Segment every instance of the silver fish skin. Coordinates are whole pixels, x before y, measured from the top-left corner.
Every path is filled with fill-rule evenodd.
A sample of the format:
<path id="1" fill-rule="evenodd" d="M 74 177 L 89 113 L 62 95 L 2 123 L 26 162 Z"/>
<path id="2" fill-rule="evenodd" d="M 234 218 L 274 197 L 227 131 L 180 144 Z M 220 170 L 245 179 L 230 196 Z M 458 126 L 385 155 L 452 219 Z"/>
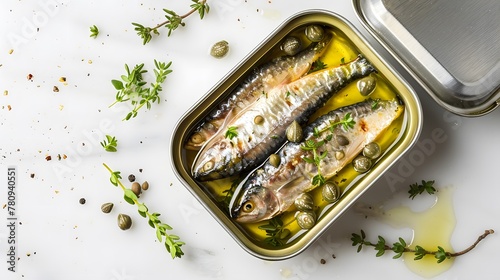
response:
<path id="1" fill-rule="evenodd" d="M 375 70 L 365 58 L 358 56 L 355 60 L 337 67 L 327 69 L 312 73 L 294 82 L 273 89 L 267 95 L 263 96 L 230 120 L 205 144 L 196 157 L 192 169 L 193 177 L 201 181 L 211 180 L 229 177 L 254 168 L 261 164 L 267 157 L 281 146 L 286 141 L 285 130 L 295 119 L 301 125 L 306 123 L 309 117 L 331 97 L 337 92 L 356 79 L 366 76 Z M 238 134 L 232 138 L 226 137 L 226 133 L 230 128 Z M 264 118 L 264 123 L 257 124 L 253 121 L 259 116 Z"/>
<path id="2" fill-rule="evenodd" d="M 313 62 L 320 58 L 324 53 L 332 38 L 332 34 L 328 32 L 324 39 L 317 43 L 313 43 L 295 56 L 284 56 L 276 58 L 269 62 L 253 70 L 245 80 L 243 84 L 237 87 L 229 97 L 208 114 L 194 130 L 187 139 L 184 147 L 189 150 L 199 150 L 207 140 L 211 138 L 218 130 L 222 125 L 228 116 L 236 114 L 251 104 L 261 96 L 263 92 L 268 92 L 273 88 L 297 80 L 309 71 Z"/>
<path id="3" fill-rule="evenodd" d="M 287 210 L 299 195 L 315 188 L 312 184 L 312 179 L 318 172 L 316 165 L 305 161 L 304 157 L 312 158 L 311 152 L 301 148 L 305 142 L 296 143 L 288 142 L 279 150 L 278 155 L 281 159 L 280 165 L 276 167 L 267 162 L 250 173 L 239 185 L 233 197 L 230 212 L 232 218 L 241 223 L 251 223 L 269 219 Z M 355 158 L 362 150 L 365 145 L 375 140 L 404 110 L 404 106 L 399 104 L 399 99 L 390 101 L 380 101 L 376 108 L 372 108 L 373 101 L 367 101 L 335 110 L 323 115 L 304 128 L 305 140 L 313 139 L 317 141 L 323 141 L 327 135 L 332 134 L 332 140 L 327 141 L 319 148 L 318 153 L 326 152 L 326 157 L 321 161 L 320 170 L 323 176 L 328 179 L 332 177 Z M 321 130 L 343 119 L 349 112 L 355 122 L 354 127 L 346 129 L 340 125 L 336 126 L 333 132 L 325 131 L 316 138 L 313 132 L 314 128 Z M 336 139 L 340 135 L 349 141 L 348 145 L 341 145 Z M 341 150 L 345 156 L 339 159 L 334 155 Z"/>

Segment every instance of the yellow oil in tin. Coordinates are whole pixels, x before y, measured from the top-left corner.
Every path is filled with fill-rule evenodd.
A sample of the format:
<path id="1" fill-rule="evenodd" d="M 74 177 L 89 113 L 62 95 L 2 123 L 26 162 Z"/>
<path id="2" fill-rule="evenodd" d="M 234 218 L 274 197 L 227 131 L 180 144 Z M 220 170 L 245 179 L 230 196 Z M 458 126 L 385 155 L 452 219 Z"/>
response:
<path id="1" fill-rule="evenodd" d="M 389 100 L 397 98 L 397 94 L 383 76 L 377 73 L 372 73 L 376 81 L 376 88 L 368 97 L 360 94 L 355 81 L 348 85 L 334 96 L 319 110 L 311 117 L 311 120 L 329 111 L 345 106 L 364 101 L 368 98 L 374 99 Z M 352 42 L 339 30 L 333 27 L 327 30 L 333 33 L 333 38 L 324 55 L 319 59 L 329 67 L 336 67 L 343 63 L 346 63 L 356 59 L 359 53 Z M 227 205 L 231 192 L 235 190 L 233 182 L 239 178 L 227 178 L 209 182 L 203 182 L 204 188 L 213 196 L 215 201 L 217 201 L 224 212 L 228 213 Z M 400 136 L 400 131 L 403 124 L 403 113 L 399 118 L 394 121 L 384 134 L 379 137 L 376 141 L 384 151 Z M 266 232 L 258 227 L 270 223 L 268 221 L 252 224 L 243 224 L 239 225 L 246 234 L 255 240 L 255 243 L 264 248 L 274 249 L 264 242 L 266 237 Z M 284 227 L 289 230 L 291 234 L 286 238 L 289 240 L 299 238 L 305 231 L 300 228 L 295 220 L 295 214 L 296 210 L 293 205 L 289 210 L 281 215 L 280 218 L 283 222 Z M 331 178 L 339 187 L 342 193 L 349 189 L 351 184 L 360 174 L 355 171 L 350 163 L 333 178 Z M 322 197 L 320 188 L 310 191 L 314 199 L 315 211 L 319 219 L 323 218 L 320 214 L 325 212 L 330 207 L 335 207 L 325 202 Z M 278 46 L 274 49 L 268 52 L 266 59 L 271 59 L 276 56 L 283 55 Z M 304 42 L 307 40 L 304 35 L 304 28 L 301 28 L 290 34 L 301 38 Z M 189 166 L 191 165 L 196 153 L 190 151 L 186 151 L 186 156 Z"/>

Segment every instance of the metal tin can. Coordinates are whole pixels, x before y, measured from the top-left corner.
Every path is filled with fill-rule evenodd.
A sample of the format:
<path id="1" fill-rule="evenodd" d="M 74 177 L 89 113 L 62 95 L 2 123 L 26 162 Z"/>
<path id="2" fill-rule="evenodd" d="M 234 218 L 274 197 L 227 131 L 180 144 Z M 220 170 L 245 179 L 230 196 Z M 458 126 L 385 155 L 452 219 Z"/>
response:
<path id="1" fill-rule="evenodd" d="M 280 260 L 292 257 L 303 251 L 325 231 L 379 178 L 405 153 L 411 148 L 418 138 L 422 124 L 422 110 L 418 99 L 414 91 L 400 75 L 373 49 L 356 29 L 342 17 L 334 13 L 321 10 L 310 10 L 301 12 L 291 17 L 274 30 L 271 34 L 190 109 L 180 120 L 176 126 L 171 141 L 171 160 L 174 171 L 179 179 L 185 186 L 244 250 L 257 257 L 268 260 Z M 334 38 L 327 51 L 321 59 L 329 66 L 335 66 L 358 54 L 362 54 L 377 69 L 376 78 L 380 83 L 371 97 L 387 94 L 398 97 L 405 105 L 404 113 L 382 137 L 385 142 L 384 153 L 367 173 L 359 174 L 351 166 L 344 168 L 341 172 L 344 179 L 337 181 L 341 195 L 332 205 L 319 202 L 314 216 L 317 220 L 312 228 L 302 229 L 293 222 L 294 212 L 283 214 L 282 228 L 283 238 L 278 246 L 265 241 L 268 237 L 266 230 L 261 228 L 270 221 L 242 225 L 231 219 L 226 203 L 234 189 L 231 180 L 227 179 L 205 182 L 196 181 L 191 174 L 191 165 L 197 153 L 185 149 L 184 146 L 195 126 L 212 110 L 219 104 L 257 67 L 282 54 L 281 43 L 290 36 L 302 38 L 306 28 L 312 25 L 317 25 L 332 33 Z M 342 90 L 334 99 L 327 102 L 317 115 L 326 110 L 366 99 L 367 97 L 359 93 L 355 82 Z M 321 190 L 312 193 L 312 197 L 321 199 Z"/>
<path id="2" fill-rule="evenodd" d="M 372 34 L 420 84 L 439 105 L 456 114 L 464 116 L 481 116 L 494 110 L 500 104 L 500 35 L 499 15 L 500 2 L 496 0 L 472 1 L 462 0 L 440 1 L 426 0 L 418 1 L 380 0 L 353 0 L 354 8 L 361 22 Z"/>

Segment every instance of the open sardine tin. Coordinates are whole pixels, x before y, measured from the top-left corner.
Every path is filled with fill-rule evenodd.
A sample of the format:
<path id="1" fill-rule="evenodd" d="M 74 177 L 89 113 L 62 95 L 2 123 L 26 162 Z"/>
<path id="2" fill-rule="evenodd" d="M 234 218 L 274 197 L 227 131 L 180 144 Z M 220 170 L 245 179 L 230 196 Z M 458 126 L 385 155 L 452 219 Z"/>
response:
<path id="1" fill-rule="evenodd" d="M 414 91 L 391 66 L 386 63 L 351 24 L 337 14 L 321 10 L 311 10 L 296 14 L 284 22 L 276 29 L 254 50 L 237 65 L 184 115 L 177 124 L 171 140 L 171 158 L 174 171 L 179 179 L 185 186 L 244 250 L 257 257 L 268 260 L 280 260 L 292 257 L 302 252 L 324 232 L 379 178 L 416 142 L 422 126 L 422 109 Z M 280 46 L 286 38 L 293 35 L 299 38 L 307 45 L 304 34 L 304 29 L 313 24 L 319 25 L 334 35 L 326 51 L 320 59 L 329 66 L 336 66 L 355 58 L 360 53 L 377 69 L 374 75 L 377 82 L 376 90 L 368 97 L 374 99 L 383 99 L 398 98 L 404 105 L 404 111 L 376 141 L 382 146 L 383 152 L 368 172 L 361 174 L 354 171 L 352 164 L 348 164 L 332 179 L 339 187 L 342 195 L 338 201 L 328 204 L 321 197 L 321 191 L 317 188 L 311 191 L 314 201 L 317 220 L 314 226 L 308 230 L 301 229 L 295 220 L 295 205 L 279 217 L 290 233 L 282 240 L 283 244 L 276 246 L 267 241 L 266 231 L 258 227 L 268 224 L 270 220 L 251 224 L 240 224 L 230 217 L 228 206 L 229 195 L 235 190 L 231 187 L 233 178 L 204 182 L 195 180 L 191 174 L 191 169 L 196 153 L 185 149 L 184 145 L 195 127 L 206 115 L 225 99 L 245 78 L 252 70 L 278 56 L 283 55 Z M 344 88 L 333 97 L 311 117 L 311 120 L 328 111 L 362 101 L 369 98 L 360 94 L 355 81 Z"/>

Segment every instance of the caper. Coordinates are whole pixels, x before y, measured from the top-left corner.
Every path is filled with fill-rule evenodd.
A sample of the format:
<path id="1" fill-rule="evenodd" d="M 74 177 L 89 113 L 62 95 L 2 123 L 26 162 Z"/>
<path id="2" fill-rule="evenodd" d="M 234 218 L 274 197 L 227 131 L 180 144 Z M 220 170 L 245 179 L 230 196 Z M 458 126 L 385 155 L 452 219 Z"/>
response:
<path id="1" fill-rule="evenodd" d="M 372 162 L 371 159 L 365 156 L 357 156 L 353 161 L 354 170 L 360 173 L 364 173 L 368 171 L 371 167 L 372 166 Z"/>
<path id="2" fill-rule="evenodd" d="M 375 159 L 379 157 L 381 154 L 381 150 L 380 146 L 376 143 L 374 142 L 372 142 L 368 144 L 363 148 L 363 155 L 371 159 Z"/>
<path id="3" fill-rule="evenodd" d="M 132 183 L 131 187 L 132 193 L 133 191 L 135 195 L 139 197 L 141 193 L 141 186 L 138 182 L 133 182 L 135 183 Z"/>
<path id="4" fill-rule="evenodd" d="M 324 36 L 324 31 L 322 27 L 318 25 L 308 25 L 305 30 L 305 34 L 308 39 L 313 42 L 318 42 L 322 40 Z"/>
<path id="5" fill-rule="evenodd" d="M 210 55 L 216 58 L 221 58 L 225 56 L 228 53 L 229 49 L 229 45 L 227 41 L 223 40 L 214 44 L 211 48 Z"/>
<path id="6" fill-rule="evenodd" d="M 149 189 L 149 183 L 146 181 L 144 181 L 141 186 L 142 190 L 144 190 L 144 191 Z"/>
<path id="7" fill-rule="evenodd" d="M 264 122 L 264 118 L 260 115 L 257 115 L 254 119 L 254 123 L 258 125 L 262 124 Z"/>
<path id="8" fill-rule="evenodd" d="M 299 142 L 302 140 L 303 136 L 303 132 L 302 128 L 299 123 L 295 120 L 290 125 L 286 130 L 286 135 L 288 140 L 292 142 Z"/>
<path id="9" fill-rule="evenodd" d="M 272 166 L 276 168 L 280 165 L 281 161 L 281 159 L 279 155 L 275 154 L 271 154 L 269 158 L 269 162 Z"/>
<path id="10" fill-rule="evenodd" d="M 342 135 L 337 135 L 339 134 L 335 135 L 335 139 L 337 143 L 341 146 L 345 146 L 349 144 L 349 141 L 346 136 Z"/>
<path id="11" fill-rule="evenodd" d="M 292 56 L 296 54 L 300 51 L 302 47 L 302 44 L 299 38 L 292 36 L 288 36 L 290 37 L 285 38 L 281 45 L 281 50 L 287 54 Z"/>
<path id="12" fill-rule="evenodd" d="M 101 211 L 104 213 L 110 213 L 114 205 L 113 203 L 105 203 L 101 205 Z"/>
<path id="13" fill-rule="evenodd" d="M 322 190 L 322 196 L 325 201 L 329 203 L 332 203 L 336 201 L 340 198 L 341 193 L 340 189 L 336 183 L 329 181 L 327 181 L 323 187 Z"/>
<path id="14" fill-rule="evenodd" d="M 371 76 L 367 76 L 359 80 L 357 84 L 358 89 L 361 95 L 366 96 L 370 95 L 374 90 L 376 86 L 376 82 L 375 78 Z"/>
<path id="15" fill-rule="evenodd" d="M 119 214 L 117 219 L 119 228 L 123 230 L 129 230 L 132 224 L 132 222 L 131 217 L 125 214 Z"/>
<path id="16" fill-rule="evenodd" d="M 295 205 L 298 210 L 303 211 L 312 211 L 314 204 L 313 197 L 308 193 L 303 193 L 297 197 L 294 202 Z"/>
<path id="17" fill-rule="evenodd" d="M 316 221 L 316 215 L 314 212 L 310 211 L 298 211 L 295 216 L 295 218 L 299 226 L 303 229 L 309 229 L 313 227 L 315 225 Z"/>
<path id="18" fill-rule="evenodd" d="M 335 157 L 337 160 L 341 160 L 342 159 L 346 156 L 345 155 L 344 151 L 336 151 L 335 153 Z"/>

